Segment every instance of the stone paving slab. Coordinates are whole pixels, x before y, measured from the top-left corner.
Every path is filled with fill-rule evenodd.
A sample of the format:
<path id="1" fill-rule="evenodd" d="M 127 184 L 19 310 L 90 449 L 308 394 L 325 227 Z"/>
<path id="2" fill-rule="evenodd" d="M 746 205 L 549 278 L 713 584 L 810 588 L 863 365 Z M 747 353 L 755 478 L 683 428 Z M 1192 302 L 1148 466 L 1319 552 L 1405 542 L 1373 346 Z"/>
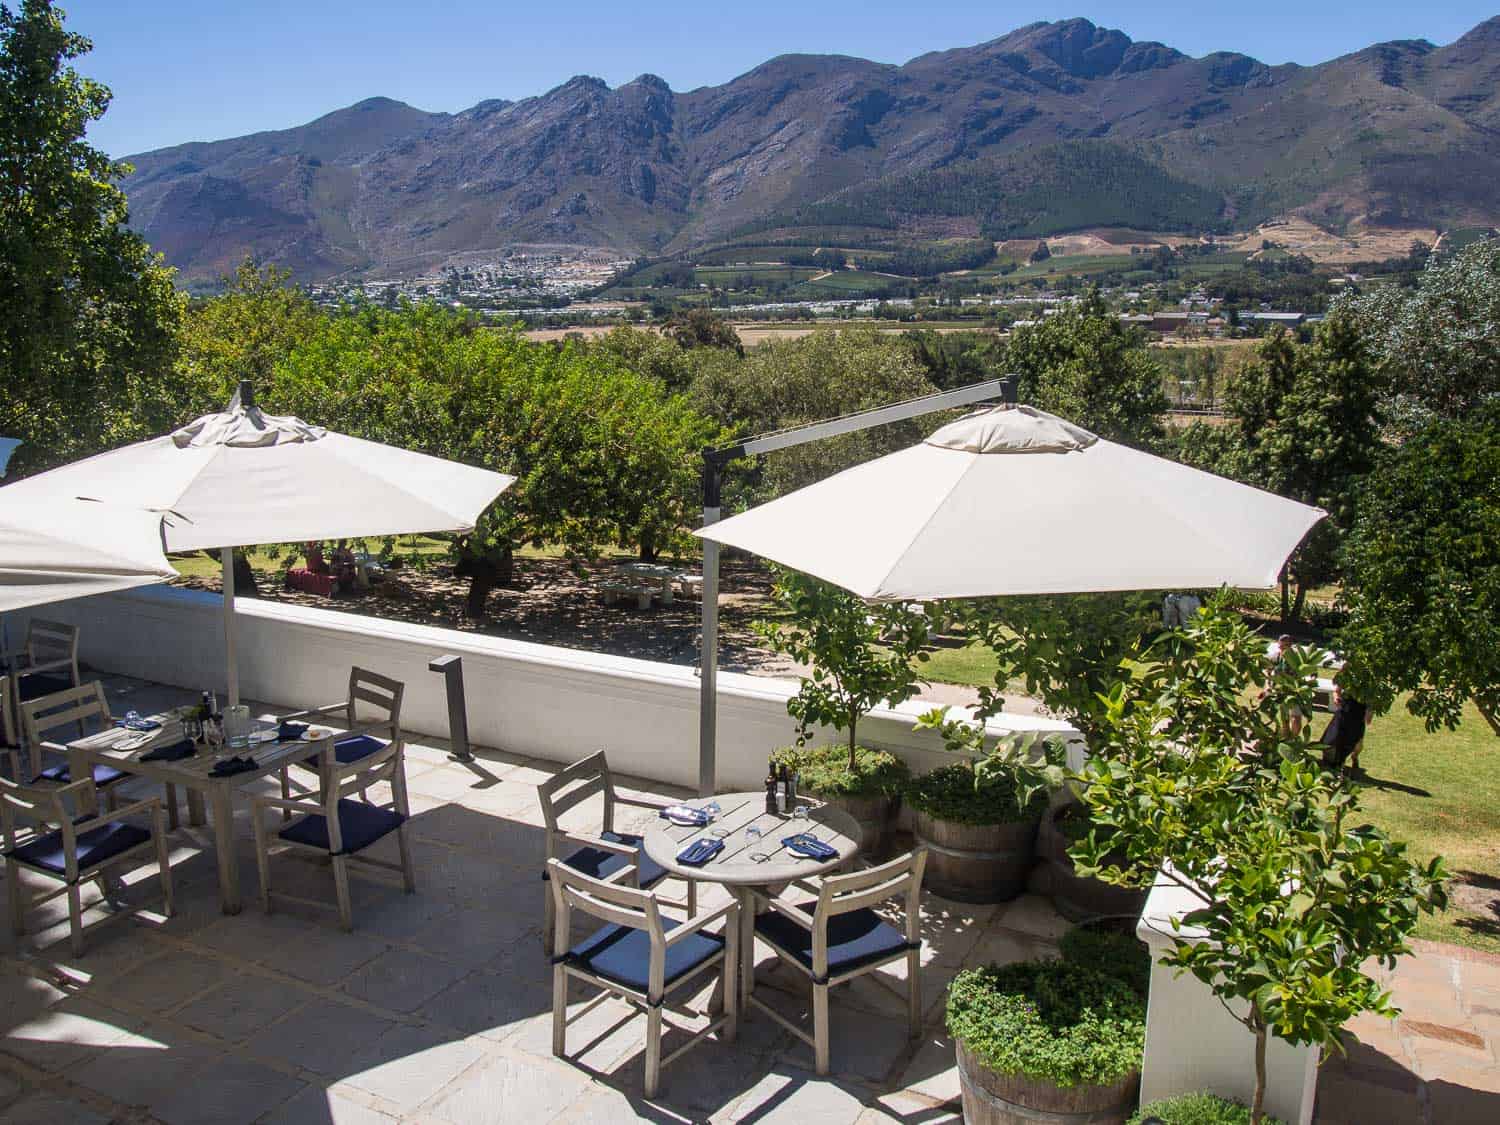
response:
<path id="1" fill-rule="evenodd" d="M 96 933 L 80 959 L 68 952 L 65 913 L 40 911 L 25 939 L 0 936 L 0 1120 L 7 1122 L 257 1122 L 274 1125 L 507 1122 L 570 1125 L 635 1121 L 942 1125 L 959 1119 L 957 1075 L 942 1024 L 943 989 L 963 966 L 1046 955 L 1068 927 L 1043 898 L 1031 895 L 999 906 L 970 906 L 923 895 L 923 1035 L 906 1037 L 904 962 L 835 992 L 832 1008 L 834 1075 L 813 1075 L 810 1050 L 764 1015 L 744 1018 L 736 1044 L 708 1040 L 665 1069 L 659 1098 L 643 1097 L 643 1022 L 618 1000 L 604 1004 L 569 1028 L 567 1060 L 551 1056 L 550 966 L 540 938 L 542 834 L 534 787 L 554 771 L 554 764 L 486 750 L 472 766 L 453 763 L 437 739 L 408 749 L 418 893 L 408 896 L 389 880 L 354 879 L 355 933 L 339 932 L 333 911 L 291 906 L 268 916 L 259 911 L 248 809 L 235 810 L 247 909 L 236 918 L 220 915 L 210 834 L 185 826 L 171 838 L 178 913 L 171 920 L 152 913 L 157 886 L 149 870 L 129 881 L 123 899 L 148 911 Z M 1406 1009 L 1397 1022 L 1363 1017 L 1348 1028 L 1349 1054 L 1328 1060 L 1320 1080 L 1317 1122 L 1326 1123 L 1414 1122 L 1418 1125 L 1500 1121 L 1500 959 L 1418 942 L 1416 954 L 1383 979 Z M 761 948 L 757 980 L 761 995 L 791 1020 L 807 1019 L 807 986 Z M 332 877 L 325 865 L 299 857 L 273 857 L 277 884 L 333 904 Z M 145 710 L 177 703 L 185 692 L 111 679 L 106 685 L 121 706 Z M 623 777 L 622 788 L 679 800 L 684 790 Z M 91 890 L 87 899 L 98 916 L 113 908 Z M 130 791 L 149 796 L 152 786 L 131 781 Z"/>

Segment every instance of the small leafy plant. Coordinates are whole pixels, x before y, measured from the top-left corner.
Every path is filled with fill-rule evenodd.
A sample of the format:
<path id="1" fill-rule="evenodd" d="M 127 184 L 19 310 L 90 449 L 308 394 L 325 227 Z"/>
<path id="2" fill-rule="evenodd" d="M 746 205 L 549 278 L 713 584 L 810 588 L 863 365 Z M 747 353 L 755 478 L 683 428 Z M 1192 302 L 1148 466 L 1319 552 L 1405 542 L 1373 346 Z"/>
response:
<path id="1" fill-rule="evenodd" d="M 1042 960 L 964 970 L 955 977 L 949 989 L 946 1014 L 947 1030 L 985 1065 L 996 1072 L 1047 1081 L 1061 1087 L 1110 1084 L 1122 1080 L 1141 1067 L 1145 1036 L 1145 1006 L 1142 998 L 1118 977 L 1066 960 Z"/>
<path id="2" fill-rule="evenodd" d="M 936 819 L 971 825 L 992 825 L 1016 823 L 1039 819 L 1045 808 L 1046 800 L 1043 791 L 1022 789 L 1014 775 L 1002 772 L 980 773 L 966 761 L 939 768 L 912 780 L 906 788 L 905 797 L 910 806 Z"/>
<path id="3" fill-rule="evenodd" d="M 1222 1098 L 1208 1092 L 1195 1092 L 1157 1101 L 1141 1107 L 1128 1121 L 1126 1125 L 1144 1125 L 1146 1121 L 1157 1120 L 1166 1125 L 1249 1125 L 1252 1111 L 1242 1103 Z M 1268 1116 L 1262 1118 L 1264 1125 L 1283 1125 L 1278 1119 Z"/>
<path id="4" fill-rule="evenodd" d="M 846 748 L 839 745 L 825 745 L 816 748 L 790 747 L 776 751 L 771 758 L 778 766 L 786 765 L 799 772 L 801 789 L 825 797 L 888 797 L 900 795 L 909 780 L 909 769 L 905 763 L 890 753 L 859 746 L 854 749 L 852 763 Z"/>
<path id="5" fill-rule="evenodd" d="M 1076 926 L 1059 940 L 1059 952 L 1065 960 L 1096 969 L 1123 981 L 1144 1001 L 1148 995 L 1151 960 L 1148 948 L 1133 935 L 1094 926 Z"/>

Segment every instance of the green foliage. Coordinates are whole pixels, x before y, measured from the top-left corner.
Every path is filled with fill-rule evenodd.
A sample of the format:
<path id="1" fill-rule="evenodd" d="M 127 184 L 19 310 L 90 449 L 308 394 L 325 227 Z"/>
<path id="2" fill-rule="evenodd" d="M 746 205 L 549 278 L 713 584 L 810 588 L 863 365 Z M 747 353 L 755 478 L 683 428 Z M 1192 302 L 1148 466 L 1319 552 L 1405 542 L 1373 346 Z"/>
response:
<path id="1" fill-rule="evenodd" d="M 1388 413 L 1403 430 L 1432 415 L 1456 420 L 1491 396 L 1500 395 L 1500 238 L 1474 242 L 1451 254 L 1432 256 L 1414 289 L 1384 286 L 1340 298 L 1337 307 L 1347 310 L 1357 324 L 1373 356 L 1389 380 Z"/>
<path id="2" fill-rule="evenodd" d="M 902 340 L 869 328 L 839 330 L 821 328 L 800 339 L 768 342 L 750 350 L 742 360 L 726 349 L 693 349 L 695 379 L 690 394 L 695 409 L 740 434 L 757 434 L 799 425 L 931 393 L 935 390 Z M 883 426 L 768 454 L 741 479 L 726 485 L 726 506 L 760 502 L 814 482 L 856 464 L 916 443 L 926 434 L 921 421 Z"/>
<path id="3" fill-rule="evenodd" d="M 1100 697 L 1128 673 L 1128 661 L 1160 626 L 1159 604 L 1154 594 L 1110 593 L 977 599 L 954 604 L 954 615 L 969 635 L 989 647 L 998 661 L 993 684 L 980 687 L 979 716 L 988 718 L 1004 709 L 1004 694 L 1012 681 L 1021 680 L 1027 694 L 1042 700 L 1049 710 L 1067 719 L 1091 743 L 1105 706 Z"/>
<path id="4" fill-rule="evenodd" d="M 793 570 L 777 568 L 772 602 L 789 620 L 758 623 L 757 630 L 774 649 L 809 667 L 797 694 L 788 701 L 787 710 L 798 722 L 800 746 L 823 724 L 847 732 L 849 773 L 857 773 L 857 725 L 859 718 L 883 700 L 895 705 L 912 696 L 921 681 L 912 664 L 926 659 L 927 619 L 900 604 L 870 603 L 841 588 Z"/>
<path id="5" fill-rule="evenodd" d="M 1226 396 L 1233 424 L 1220 427 L 1194 427 L 1180 445 L 1187 462 L 1328 511 L 1331 518 L 1314 528 L 1288 564 L 1297 588 L 1296 603 L 1287 607 L 1286 617 L 1298 618 L 1308 589 L 1337 578 L 1337 549 L 1340 538 L 1353 521 L 1356 485 L 1373 467 L 1380 444 L 1378 413 L 1385 382 L 1368 354 L 1354 317 L 1338 310 L 1321 325 L 1309 343 L 1300 345 L 1280 329 L 1263 341 L 1253 362 L 1245 365 Z"/>
<path id="6" fill-rule="evenodd" d="M 710 309 L 698 305 L 668 321 L 665 327 L 666 335 L 684 349 L 699 347 L 724 348 L 743 356 L 744 348 L 735 329 Z"/>
<path id="7" fill-rule="evenodd" d="M 1162 373 L 1138 329 L 1124 326 L 1093 290 L 1084 299 L 1034 325 L 1017 327 L 1004 345 L 1002 364 L 1006 371 L 1019 375 L 1019 400 L 1052 412 L 1107 439 L 1152 450 L 1164 441 L 1163 416 L 1170 405 L 1162 391 Z"/>
<path id="8" fill-rule="evenodd" d="M 1367 961 L 1392 966 L 1420 915 L 1445 903 L 1441 859 L 1421 868 L 1407 858 L 1404 847 L 1360 820 L 1357 793 L 1339 775 L 1324 772 L 1307 723 L 1293 730 L 1289 718 L 1294 709 L 1308 710 L 1324 653 L 1295 646 L 1272 668 L 1262 660 L 1263 642 L 1235 617 L 1213 607 L 1182 629 L 1164 634 L 1130 677 L 1114 687 L 1090 760 L 1073 784 L 1101 829 L 1069 849 L 1078 873 L 1123 885 L 1148 886 L 1161 872 L 1187 890 L 1199 904 L 1182 918 L 1163 963 L 1192 973 L 1225 1002 L 1256 1039 L 1257 1062 L 1263 1062 L 1266 1036 L 1339 1049 L 1338 1030 L 1363 1010 L 1393 1015 L 1389 997 L 1364 970 Z"/>
<path id="9" fill-rule="evenodd" d="M 852 770 L 848 747 L 833 744 L 816 747 L 787 747 L 775 752 L 773 759 L 778 765 L 787 764 L 800 774 L 801 789 L 820 796 L 893 797 L 903 792 L 910 773 L 906 763 L 888 752 L 857 746 L 854 751 Z"/>
<path id="10" fill-rule="evenodd" d="M 529 341 L 514 330 L 481 329 L 470 314 L 425 304 L 388 310 L 364 306 L 322 318 L 277 368 L 267 402 L 352 434 L 514 474 L 518 478 L 472 534 L 457 542 L 460 572 L 474 580 L 469 610 L 478 615 L 490 584 L 507 581 L 514 545 L 555 543 L 576 555 L 590 556 L 606 543 L 637 547 L 648 557 L 684 533 L 697 497 L 696 452 L 720 439 L 720 431 L 655 379 L 631 371 L 608 351 L 569 341 L 561 347 Z"/>
<path id="11" fill-rule="evenodd" d="M 1039 820 L 1046 806 L 1045 792 L 1038 790 L 1025 791 L 1012 771 L 981 772 L 967 762 L 941 767 L 911 780 L 905 789 L 905 800 L 911 807 L 936 819 L 971 825 L 999 825 Z"/>
<path id="12" fill-rule="evenodd" d="M 16 11 L 0 5 L 0 433 L 24 440 L 12 470 L 39 469 L 158 432 L 182 420 L 169 377 L 183 307 L 170 272 L 127 225 L 127 200 L 116 182 L 129 171 L 86 142 L 87 125 L 103 116 L 112 96 L 104 85 L 79 75 L 68 63 L 91 50 L 90 41 L 63 28 L 63 13 L 44 0 L 25 0 Z"/>
<path id="13" fill-rule="evenodd" d="M 1052 1082 L 1061 1087 L 1118 1082 L 1140 1068 L 1145 1041 L 1145 1007 L 1142 999 L 1117 977 L 1065 960 L 1045 960 L 963 970 L 952 980 L 947 996 L 946 1021 L 948 1032 L 993 1071 Z"/>
<path id="14" fill-rule="evenodd" d="M 1142 1107 L 1128 1120 L 1127 1125 L 1144 1125 L 1148 1120 L 1157 1119 L 1164 1125 L 1251 1125 L 1251 1109 L 1242 1103 L 1225 1099 L 1207 1092 L 1197 1092 L 1156 1101 Z M 1283 1125 L 1278 1119 L 1265 1115 L 1261 1120 L 1266 1125 Z"/>
<path id="15" fill-rule="evenodd" d="M 894 251 L 882 251 L 872 254 L 851 253 L 852 260 L 861 269 L 873 270 L 913 277 L 929 277 L 946 272 L 977 268 L 986 264 L 996 256 L 994 241 L 990 239 L 954 239 L 930 244 L 910 246 Z"/>
<path id="16" fill-rule="evenodd" d="M 608 354 L 629 370 L 656 380 L 671 393 L 680 393 L 688 388 L 694 376 L 692 360 L 681 345 L 657 332 L 623 326 L 618 326 L 594 340 L 592 347 Z"/>
<path id="17" fill-rule="evenodd" d="M 1407 709 L 1425 720 L 1428 730 L 1457 727 L 1465 700 L 1472 699 L 1500 735 L 1500 400 L 1495 400 L 1458 421 L 1431 420 L 1399 446 L 1385 450 L 1378 468 L 1367 477 L 1359 496 L 1359 514 L 1345 548 L 1346 585 L 1341 598 L 1349 618 L 1336 637 L 1348 660 L 1342 677 L 1355 696 L 1380 712 L 1389 709 L 1399 692 L 1410 692 Z"/>
<path id="18" fill-rule="evenodd" d="M 1091 967 L 1121 980 L 1144 1001 L 1148 996 L 1151 960 L 1147 947 L 1134 935 L 1092 926 L 1076 926 L 1063 935 L 1058 944 L 1060 954 L 1067 961 Z"/>

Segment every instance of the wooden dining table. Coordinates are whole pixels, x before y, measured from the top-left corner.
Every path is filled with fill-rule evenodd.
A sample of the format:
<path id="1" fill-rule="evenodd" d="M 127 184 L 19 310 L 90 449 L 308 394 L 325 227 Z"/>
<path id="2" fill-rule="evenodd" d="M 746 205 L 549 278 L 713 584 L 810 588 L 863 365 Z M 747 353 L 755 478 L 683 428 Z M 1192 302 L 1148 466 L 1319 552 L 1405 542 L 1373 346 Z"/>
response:
<path id="1" fill-rule="evenodd" d="M 806 816 L 766 813 L 764 791 L 727 794 L 684 802 L 699 809 L 716 800 L 721 810 L 707 827 L 683 827 L 661 818 L 645 829 L 642 847 L 649 858 L 679 878 L 723 884 L 740 905 L 741 947 L 740 991 L 747 998 L 753 989 L 755 892 L 768 893 L 779 887 L 832 871 L 856 856 L 862 831 L 857 821 L 842 809 L 800 796 L 792 807 L 807 806 Z M 836 850 L 837 856 L 824 861 L 791 852 L 781 841 L 799 833 L 809 833 Z M 724 849 L 702 866 L 679 863 L 677 855 L 699 838 L 723 840 Z M 762 836 L 755 838 L 747 829 L 759 828 Z"/>
<path id="2" fill-rule="evenodd" d="M 224 755 L 250 755 L 256 768 L 220 777 L 211 772 L 218 758 L 215 751 L 200 745 L 195 755 L 177 760 L 142 760 L 152 749 L 175 745 L 185 738 L 181 721 L 169 714 L 149 717 L 162 724 L 147 743 L 130 746 L 138 732 L 115 727 L 66 743 L 72 777 L 89 777 L 94 763 L 102 763 L 131 774 L 146 777 L 185 790 L 190 825 L 204 825 L 205 802 L 211 813 L 222 909 L 225 914 L 238 914 L 242 908 L 238 857 L 233 838 L 233 802 L 237 790 L 278 772 L 283 766 L 319 755 L 341 733 L 321 726 L 319 738 L 263 741 L 243 749 L 223 750 Z"/>

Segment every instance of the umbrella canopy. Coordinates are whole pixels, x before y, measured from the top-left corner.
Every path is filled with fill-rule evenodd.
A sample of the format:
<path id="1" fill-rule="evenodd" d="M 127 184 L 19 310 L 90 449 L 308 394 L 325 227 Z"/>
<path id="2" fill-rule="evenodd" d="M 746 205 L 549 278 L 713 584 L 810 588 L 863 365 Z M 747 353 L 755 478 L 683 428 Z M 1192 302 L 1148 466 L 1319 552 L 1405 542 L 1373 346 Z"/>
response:
<path id="1" fill-rule="evenodd" d="M 159 514 L 72 499 L 29 495 L 14 484 L 0 489 L 0 613 L 60 600 L 164 581 L 176 576 L 163 553 Z"/>
<path id="2" fill-rule="evenodd" d="M 0 437 L 0 479 L 5 476 L 9 460 L 15 450 L 21 443 L 20 439 Z"/>
<path id="3" fill-rule="evenodd" d="M 1032 407 L 1006 405 L 976 412 L 942 428 L 918 445 L 863 464 L 697 532 L 702 537 L 750 551 L 876 600 L 918 600 L 1006 595 L 1234 586 L 1267 587 L 1276 584 L 1282 564 L 1308 531 L 1326 512 L 1114 443 Z"/>
<path id="4" fill-rule="evenodd" d="M 45 495 L 77 497 L 153 509 L 161 521 L 167 551 L 221 548 L 225 596 L 225 622 L 229 701 L 238 703 L 238 682 L 233 635 L 232 548 L 269 543 L 472 529 L 483 510 L 514 481 L 513 477 L 328 431 L 293 417 L 268 415 L 252 403 L 246 385 L 224 411 L 199 418 L 171 434 L 121 448 L 38 475 L 7 488 Z"/>
<path id="5" fill-rule="evenodd" d="M 165 517 L 166 548 L 173 552 L 318 539 L 352 538 L 472 528 L 479 515 L 514 479 L 505 475 L 332 432 L 294 418 L 263 414 L 258 407 L 234 404 L 225 412 L 204 416 L 169 435 L 130 445 L 43 473 L 11 486 L 153 509 Z"/>

